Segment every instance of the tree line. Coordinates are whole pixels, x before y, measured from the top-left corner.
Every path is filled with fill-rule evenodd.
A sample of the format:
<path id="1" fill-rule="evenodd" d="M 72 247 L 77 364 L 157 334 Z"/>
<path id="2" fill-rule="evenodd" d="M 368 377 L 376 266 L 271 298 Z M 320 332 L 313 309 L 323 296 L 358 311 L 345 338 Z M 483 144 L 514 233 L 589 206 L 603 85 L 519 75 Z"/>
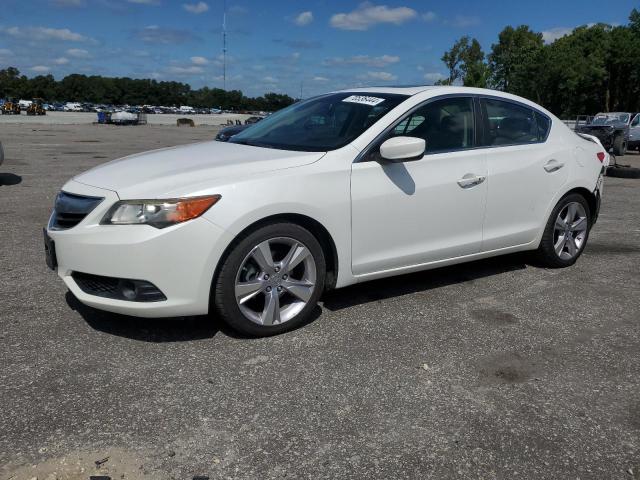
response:
<path id="1" fill-rule="evenodd" d="M 461 84 L 468 86 L 493 88 L 525 97 L 542 105 L 560 117 L 567 118 L 582 114 L 594 114 L 601 111 L 640 111 L 640 12 L 634 8 L 631 12 L 628 25 L 612 26 L 603 23 L 576 28 L 571 33 L 545 45 L 542 33 L 535 32 L 525 25 L 516 27 L 508 26 L 500 32 L 497 43 L 492 45 L 490 53 L 486 54 L 476 39 L 465 36 L 456 41 L 450 50 L 444 53 L 442 59 L 450 74 L 438 84 Z"/>
<path id="2" fill-rule="evenodd" d="M 293 103 L 295 99 L 285 94 L 269 93 L 259 97 L 248 97 L 238 90 L 227 90 L 205 87 L 195 90 L 188 84 L 174 81 L 160 81 L 149 79 L 115 78 L 74 74 L 69 75 L 58 81 L 51 75 L 40 75 L 30 78 L 23 76 L 15 66 L 0 70 L 0 98 L 42 98 L 49 102 L 62 102 L 71 101 L 98 104 L 175 106 L 186 105 L 204 108 L 219 108 L 223 109 L 275 111 Z"/>

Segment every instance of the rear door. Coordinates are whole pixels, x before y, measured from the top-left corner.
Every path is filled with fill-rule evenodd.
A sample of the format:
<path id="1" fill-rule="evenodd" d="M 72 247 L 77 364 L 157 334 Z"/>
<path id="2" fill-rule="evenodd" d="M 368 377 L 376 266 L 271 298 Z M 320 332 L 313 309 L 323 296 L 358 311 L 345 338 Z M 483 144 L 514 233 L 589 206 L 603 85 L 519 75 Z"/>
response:
<path id="1" fill-rule="evenodd" d="M 570 147 L 554 144 L 548 139 L 551 126 L 550 118 L 526 105 L 491 97 L 480 100 L 485 133 L 483 142 L 487 149 L 488 188 L 482 250 L 489 251 L 525 244 L 533 241 L 546 220 L 545 216 L 550 203 L 567 179 L 573 152 Z"/>

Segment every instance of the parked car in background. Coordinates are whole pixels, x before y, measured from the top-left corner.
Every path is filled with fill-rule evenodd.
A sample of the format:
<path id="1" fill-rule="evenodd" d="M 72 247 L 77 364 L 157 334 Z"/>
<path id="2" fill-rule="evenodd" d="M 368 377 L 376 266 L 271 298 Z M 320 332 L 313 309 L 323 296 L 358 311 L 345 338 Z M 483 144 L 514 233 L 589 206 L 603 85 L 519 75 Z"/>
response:
<path id="1" fill-rule="evenodd" d="M 82 104 L 81 104 L 77 102 L 68 102 L 64 105 L 63 109 L 64 111 L 77 112 L 82 112 L 83 110 Z"/>
<path id="2" fill-rule="evenodd" d="M 263 120 L 264 117 L 258 116 L 252 116 L 248 118 L 247 118 L 244 123 L 247 124 L 253 124 Z"/>
<path id="3" fill-rule="evenodd" d="M 592 135 L 598 138 L 602 144 L 608 151 L 612 150 L 615 155 L 624 155 L 628 146 L 631 120 L 637 115 L 624 112 L 610 112 L 606 113 L 599 113 L 587 124 L 578 126 L 576 132 Z"/>
<path id="4" fill-rule="evenodd" d="M 235 125 L 224 128 L 218 132 L 214 140 L 225 142 L 235 135 L 243 131 L 253 124 L 245 124 L 243 125 Z"/>
<path id="5" fill-rule="evenodd" d="M 208 142 L 155 151 L 103 164 L 68 181 L 58 195 L 45 234 L 47 261 L 81 302 L 100 309 L 145 317 L 198 315 L 214 311 L 237 331 L 256 336 L 274 335 L 309 321 L 325 289 L 514 252 L 534 250 L 542 265 L 558 268 L 573 265 L 584 249 L 599 211 L 605 153 L 598 142 L 575 134 L 555 116 L 535 103 L 500 91 L 453 87 L 361 88 L 322 95 L 294 104 L 237 134 L 227 142 Z"/>

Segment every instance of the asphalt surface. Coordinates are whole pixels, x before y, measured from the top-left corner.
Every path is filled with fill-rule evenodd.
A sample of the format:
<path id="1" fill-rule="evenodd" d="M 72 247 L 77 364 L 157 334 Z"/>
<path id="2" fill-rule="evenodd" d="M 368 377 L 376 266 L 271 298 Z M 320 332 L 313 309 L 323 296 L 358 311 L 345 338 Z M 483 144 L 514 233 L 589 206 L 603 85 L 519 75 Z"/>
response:
<path id="1" fill-rule="evenodd" d="M 23 128 L 42 128 L 41 125 L 90 125 L 97 121 L 97 113 L 93 112 L 60 112 L 54 111 L 48 113 L 44 116 L 29 116 L 24 113 L 17 115 L 0 115 L 0 125 L 9 124 L 24 124 Z M 177 119 L 182 118 L 187 118 L 193 120 L 196 126 L 208 125 L 209 126 L 217 126 L 226 124 L 228 120 L 234 121 L 238 120 L 243 121 L 252 115 L 247 114 L 224 114 L 147 114 L 147 123 L 150 125 L 157 125 L 176 126 Z"/>
<path id="2" fill-rule="evenodd" d="M 526 256 L 516 255 L 369 283 L 326 294 L 313 322 L 296 331 L 268 339 L 242 339 L 207 317 L 147 320 L 102 313 L 80 305 L 44 263 L 41 227 L 47 222 L 55 194 L 69 177 L 104 161 L 138 151 L 213 138 L 215 131 L 207 128 L 62 126 L 33 127 L 2 125 L 0 135 L 7 156 L 0 175 L 0 479 L 84 479 L 100 473 L 118 478 L 188 479 L 193 477 L 271 479 L 413 478 L 640 479 L 640 180 L 607 178 L 601 215 L 582 258 L 570 269 L 548 270 L 529 265 Z M 639 154 L 622 159 L 640 166 Z"/>

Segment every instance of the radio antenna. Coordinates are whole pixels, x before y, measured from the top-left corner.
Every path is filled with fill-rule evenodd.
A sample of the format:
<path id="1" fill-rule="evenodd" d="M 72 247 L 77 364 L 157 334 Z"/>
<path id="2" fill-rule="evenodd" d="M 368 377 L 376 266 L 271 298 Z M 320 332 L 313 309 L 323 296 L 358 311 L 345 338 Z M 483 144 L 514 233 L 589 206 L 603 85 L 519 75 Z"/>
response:
<path id="1" fill-rule="evenodd" d="M 227 0 L 224 0 L 223 11 L 222 34 L 223 46 L 222 50 L 223 58 L 223 88 L 226 92 L 226 64 L 227 42 L 226 20 L 227 6 Z"/>

